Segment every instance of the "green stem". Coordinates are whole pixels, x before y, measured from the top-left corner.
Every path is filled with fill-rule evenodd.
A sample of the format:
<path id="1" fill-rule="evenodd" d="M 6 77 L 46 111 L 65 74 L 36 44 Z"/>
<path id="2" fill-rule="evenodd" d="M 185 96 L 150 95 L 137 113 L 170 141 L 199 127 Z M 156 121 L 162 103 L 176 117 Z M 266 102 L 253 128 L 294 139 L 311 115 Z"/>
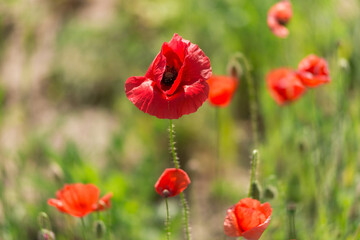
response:
<path id="1" fill-rule="evenodd" d="M 174 126 L 172 122 L 172 119 L 170 119 L 169 122 L 169 126 L 170 142 L 171 150 L 174 164 L 176 169 L 180 168 L 179 167 L 179 164 L 175 149 L 174 136 Z"/>
<path id="2" fill-rule="evenodd" d="M 256 184 L 256 175 L 257 169 L 258 155 L 258 151 L 256 150 L 254 150 L 252 154 L 251 163 L 251 173 L 250 184 L 248 196 L 249 198 L 253 198 L 253 185 Z"/>
<path id="3" fill-rule="evenodd" d="M 175 167 L 177 169 L 179 168 L 179 164 L 175 149 L 174 138 L 174 127 L 172 123 L 172 119 L 169 120 L 169 126 L 170 140 L 171 150 Z M 187 204 L 183 193 L 180 193 L 181 200 L 183 208 L 184 221 L 187 240 L 190 240 L 190 236 L 188 210 L 188 206 Z"/>
<path id="4" fill-rule="evenodd" d="M 250 104 L 250 117 L 251 121 L 252 131 L 254 142 L 254 146 L 257 147 L 258 145 L 258 118 L 257 120 L 258 106 L 256 101 L 255 92 L 255 87 L 253 79 L 251 74 L 250 73 L 251 69 L 249 64 L 246 58 L 242 53 L 238 52 L 233 57 L 233 61 L 240 61 L 244 67 L 245 69 L 245 76 L 248 87 L 248 91 Z"/>
<path id="5" fill-rule="evenodd" d="M 188 206 L 183 193 L 180 193 L 181 200 L 183 207 L 184 220 L 185 226 L 186 235 L 186 239 L 189 240 L 191 239 L 190 236 L 189 224 L 188 215 Z"/>
<path id="6" fill-rule="evenodd" d="M 289 226 L 289 240 L 296 239 L 296 235 L 295 220 L 295 213 L 296 209 L 294 204 L 290 204 L 288 207 Z"/>
<path id="7" fill-rule="evenodd" d="M 84 219 L 83 217 L 79 218 L 81 219 L 82 228 L 82 232 L 83 240 L 86 240 L 86 229 Z"/>
<path id="8" fill-rule="evenodd" d="M 168 199 L 166 196 L 165 200 L 166 206 L 166 224 L 165 222 L 166 227 L 167 239 L 169 240 L 170 238 L 170 219 L 169 208 L 168 203 Z"/>
<path id="9" fill-rule="evenodd" d="M 217 106 L 215 109 L 216 131 L 216 154 L 215 171 L 214 169 L 215 177 L 217 178 L 219 177 L 220 159 L 220 144 L 221 132 L 220 115 L 220 110 Z"/>
<path id="10" fill-rule="evenodd" d="M 246 69 L 246 78 L 248 86 L 249 95 L 250 103 L 250 115 L 251 119 L 252 131 L 254 139 L 254 146 L 257 147 L 258 145 L 258 123 L 257 116 L 258 108 L 255 97 L 255 89 L 252 77 L 250 73 L 249 69 Z"/>

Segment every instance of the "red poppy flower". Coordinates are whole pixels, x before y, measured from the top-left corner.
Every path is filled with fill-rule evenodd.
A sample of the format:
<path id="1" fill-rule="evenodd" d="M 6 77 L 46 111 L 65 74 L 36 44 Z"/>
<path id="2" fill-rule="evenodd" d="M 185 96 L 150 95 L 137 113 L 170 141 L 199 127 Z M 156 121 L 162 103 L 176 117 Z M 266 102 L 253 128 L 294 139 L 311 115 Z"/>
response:
<path id="1" fill-rule="evenodd" d="M 305 92 L 306 88 L 293 70 L 285 68 L 280 68 L 272 71 L 268 74 L 266 79 L 268 88 L 270 92 L 270 94 L 279 105 L 282 105 L 289 102 L 297 100 L 301 95 Z"/>
<path id="2" fill-rule="evenodd" d="M 102 197 L 98 202 L 97 205 L 96 210 L 100 211 L 111 207 L 111 199 L 113 195 L 112 193 L 108 193 Z"/>
<path id="3" fill-rule="evenodd" d="M 289 33 L 288 29 L 285 26 L 289 21 L 292 16 L 292 9 L 291 4 L 289 0 L 282 0 L 271 7 L 268 12 L 267 22 L 270 29 L 276 36 L 283 38 L 287 37 Z"/>
<path id="4" fill-rule="evenodd" d="M 209 100 L 212 105 L 216 106 L 223 107 L 227 106 L 230 102 L 236 90 L 238 84 L 238 80 L 234 77 L 222 76 L 211 76 L 207 81 L 209 85 L 210 90 L 209 91 Z"/>
<path id="5" fill-rule="evenodd" d="M 156 192 L 162 196 L 163 197 L 171 197 L 175 196 L 179 194 L 187 188 L 191 181 L 186 172 L 181 169 L 171 168 L 167 168 L 162 174 L 158 180 L 155 185 Z"/>
<path id="6" fill-rule="evenodd" d="M 326 60 L 317 56 L 313 54 L 311 54 L 305 58 L 299 63 L 298 68 L 298 75 L 305 86 L 309 87 L 315 87 L 322 84 L 330 82 L 328 67 Z"/>
<path id="7" fill-rule="evenodd" d="M 67 213 L 73 216 L 79 217 L 83 217 L 88 214 L 94 211 L 106 209 L 106 208 L 110 207 L 110 198 L 112 197 L 112 193 L 109 193 L 99 200 L 100 191 L 95 185 L 91 184 L 85 184 L 78 183 L 74 184 L 65 185 L 63 189 L 57 191 L 56 195 L 56 199 L 49 199 L 48 204 L 57 208 L 59 211 Z"/>
<path id="8" fill-rule="evenodd" d="M 271 217 L 272 210 L 270 204 L 267 202 L 262 204 L 257 200 L 249 198 L 246 198 L 241 200 L 236 204 L 227 210 L 227 215 L 224 222 L 224 230 L 225 234 L 231 237 L 242 237 L 248 240 L 258 240 L 269 224 Z"/>
<path id="9" fill-rule="evenodd" d="M 178 34 L 175 34 L 169 43 L 165 42 L 162 47 L 160 52 L 153 61 L 148 70 L 145 76 L 136 76 L 128 78 L 125 84 L 125 91 L 128 98 L 132 103 L 142 111 L 159 118 L 174 119 L 180 118 L 183 114 L 189 114 L 195 112 L 201 106 L 208 96 L 209 88 L 206 80 L 210 77 L 212 73 L 209 59 L 199 47 L 187 40 L 182 39 Z"/>

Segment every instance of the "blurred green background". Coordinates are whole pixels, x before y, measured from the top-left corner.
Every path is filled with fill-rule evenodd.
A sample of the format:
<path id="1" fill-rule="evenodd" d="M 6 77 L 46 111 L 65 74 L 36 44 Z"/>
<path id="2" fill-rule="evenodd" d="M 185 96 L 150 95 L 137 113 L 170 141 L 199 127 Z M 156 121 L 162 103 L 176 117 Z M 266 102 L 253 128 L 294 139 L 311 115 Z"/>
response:
<path id="1" fill-rule="evenodd" d="M 356 0 L 312 0 L 292 1 L 294 15 L 289 24 L 290 36 L 286 39 L 279 39 L 270 32 L 266 24 L 267 10 L 277 1 L 247 0 L 0 0 L 0 240 L 36 239 L 39 228 L 37 217 L 42 210 L 48 214 L 57 239 L 81 239 L 81 225 L 79 220 L 61 213 L 47 205 L 47 199 L 55 197 L 55 192 L 65 184 L 79 182 L 96 184 L 103 194 L 113 192 L 112 208 L 100 214 L 107 226 L 107 239 L 126 240 L 152 240 L 165 239 L 164 223 L 165 215 L 165 204 L 152 187 L 164 169 L 173 165 L 168 150 L 168 121 L 157 119 L 138 110 L 124 95 L 124 83 L 129 76 L 143 75 L 165 41 L 169 41 L 175 32 L 199 45 L 211 61 L 214 74 L 226 74 L 226 67 L 232 54 L 239 51 L 247 57 L 253 69 L 251 73 L 255 81 L 260 123 L 260 161 L 258 178 L 263 190 L 270 189 L 276 193 L 273 199 L 261 199 L 270 202 L 273 208 L 272 220 L 261 240 L 288 239 L 289 224 L 287 210 L 289 204 L 296 206 L 296 230 L 298 239 L 360 240 L 360 145 L 360 2 Z M 175 120 L 177 147 L 181 165 L 189 173 L 192 183 L 185 193 L 189 201 L 193 239 L 232 239 L 223 235 L 223 223 L 227 208 L 247 196 L 249 180 L 249 164 L 253 138 L 250 130 L 249 105 L 246 80 L 241 79 L 238 91 L 230 106 L 220 110 L 220 163 L 216 172 L 216 132 L 215 109 L 206 103 L 195 113 Z M 325 57 L 329 64 L 332 83 L 308 91 L 298 102 L 280 108 L 271 98 L 265 86 L 265 75 L 269 70 L 283 66 L 296 68 L 299 61 L 310 53 Z M 172 239 L 183 239 L 181 208 L 178 197 L 170 200 Z M 90 233 L 96 214 L 86 217 L 86 224 Z"/>

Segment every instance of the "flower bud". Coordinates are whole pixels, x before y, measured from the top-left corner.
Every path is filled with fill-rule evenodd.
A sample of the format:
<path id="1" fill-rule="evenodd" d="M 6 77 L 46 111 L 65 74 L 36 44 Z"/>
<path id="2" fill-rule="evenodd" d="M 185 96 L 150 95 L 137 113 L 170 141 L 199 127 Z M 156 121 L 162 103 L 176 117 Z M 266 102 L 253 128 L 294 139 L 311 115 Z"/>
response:
<path id="1" fill-rule="evenodd" d="M 234 59 L 230 60 L 227 66 L 227 72 L 228 76 L 234 77 L 235 78 L 239 80 L 243 74 L 243 69 L 239 61 Z"/>
<path id="2" fill-rule="evenodd" d="M 38 223 L 41 229 L 51 229 L 51 225 L 50 222 L 48 215 L 44 212 L 40 212 L 38 216 Z"/>
<path id="3" fill-rule="evenodd" d="M 55 240 L 56 238 L 55 239 L 55 235 L 52 231 L 45 229 L 41 229 L 38 234 L 38 240 Z"/>
<path id="4" fill-rule="evenodd" d="M 105 235 L 106 231 L 106 227 L 103 221 L 101 220 L 97 220 L 94 224 L 94 229 L 95 235 L 97 239 L 102 239 Z"/>
<path id="5" fill-rule="evenodd" d="M 272 186 L 269 186 L 265 188 L 264 193 L 264 198 L 270 200 L 276 197 L 277 196 L 277 192 L 276 188 Z"/>
<path id="6" fill-rule="evenodd" d="M 251 185 L 251 198 L 258 200 L 260 199 L 260 187 L 258 183 L 257 182 L 253 182 Z"/>

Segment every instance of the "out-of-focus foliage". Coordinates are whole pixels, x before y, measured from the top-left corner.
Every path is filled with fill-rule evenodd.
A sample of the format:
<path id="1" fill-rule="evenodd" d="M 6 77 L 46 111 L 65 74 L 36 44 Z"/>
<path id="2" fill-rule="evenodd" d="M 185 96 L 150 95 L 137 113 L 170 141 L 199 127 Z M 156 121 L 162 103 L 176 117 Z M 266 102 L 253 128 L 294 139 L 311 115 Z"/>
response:
<path id="1" fill-rule="evenodd" d="M 250 62 L 256 87 L 261 132 L 259 178 L 262 190 L 271 189 L 275 196 L 270 202 L 273 208 L 272 220 L 262 239 L 286 239 L 288 232 L 287 205 L 296 205 L 296 228 L 299 239 L 354 240 L 360 237 L 359 141 L 360 137 L 360 3 L 355 0 L 313 0 L 292 1 L 294 15 L 288 26 L 291 33 L 287 39 L 277 39 L 266 26 L 267 11 L 276 1 L 250 0 L 51 0 L 1 0 L 0 6 L 0 240 L 37 239 L 39 228 L 35 220 L 42 210 L 48 214 L 57 239 L 81 239 L 81 225 L 79 220 L 60 213 L 46 202 L 66 183 L 82 182 L 95 184 L 105 193 L 110 191 L 114 193 L 111 210 L 85 218 L 89 236 L 98 217 L 106 224 L 106 239 L 147 240 L 165 239 L 164 223 L 165 215 L 164 203 L 154 190 L 154 184 L 164 168 L 172 166 L 168 149 L 168 121 L 156 119 L 140 111 L 128 101 L 124 93 L 124 82 L 130 76 L 143 75 L 165 41 L 169 41 L 175 32 L 199 45 L 211 60 L 214 74 L 225 74 L 229 58 L 236 52 L 242 52 Z M 189 200 L 193 238 L 198 240 L 207 239 L 226 239 L 222 231 L 226 209 L 247 195 L 249 178 L 249 156 L 252 151 L 247 84 L 242 78 L 237 93 L 230 107 L 220 110 L 220 163 L 216 163 L 216 132 L 215 109 L 206 103 L 198 112 L 175 121 L 177 146 L 181 165 L 189 173 L 192 183 L 185 192 Z M 299 61 L 312 52 L 328 59 L 332 83 L 311 90 L 298 101 L 288 106 L 280 107 L 272 100 L 265 86 L 265 75 L 271 69 L 283 66 L 296 68 Z M 181 209 L 177 198 L 170 200 L 172 239 L 183 239 Z"/>

